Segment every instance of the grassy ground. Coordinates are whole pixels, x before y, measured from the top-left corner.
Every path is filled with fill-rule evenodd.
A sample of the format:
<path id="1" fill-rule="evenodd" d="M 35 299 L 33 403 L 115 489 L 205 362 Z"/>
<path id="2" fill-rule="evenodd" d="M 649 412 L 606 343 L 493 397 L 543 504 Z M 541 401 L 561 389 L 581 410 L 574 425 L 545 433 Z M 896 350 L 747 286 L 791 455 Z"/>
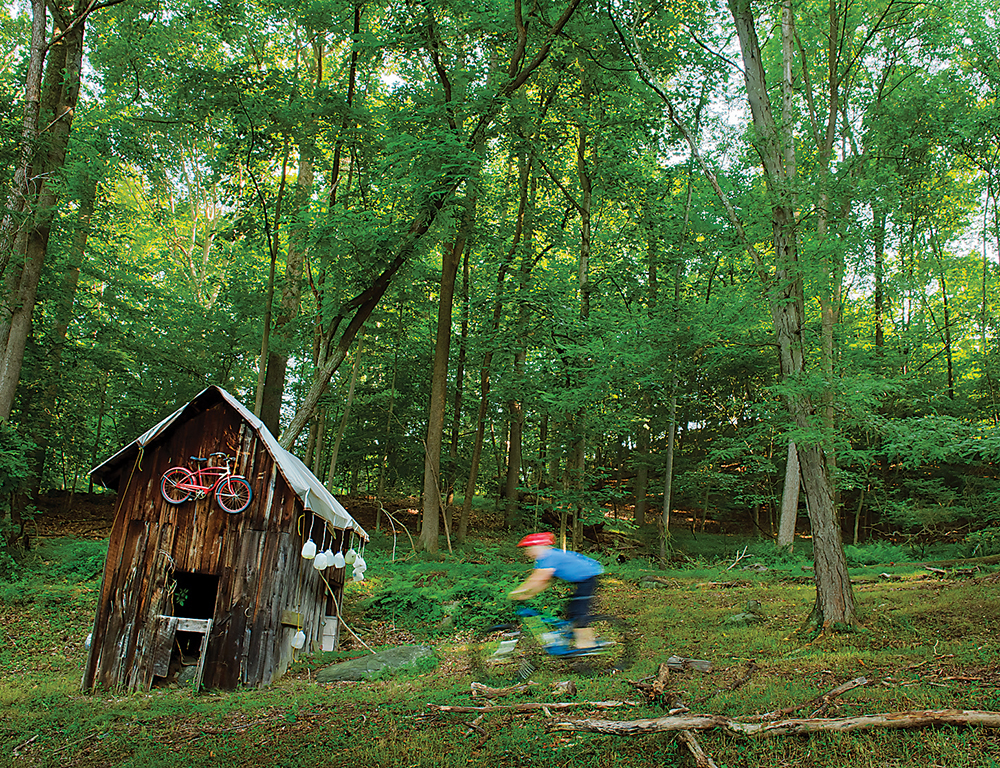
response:
<path id="1" fill-rule="evenodd" d="M 93 619 L 103 543 L 64 539 L 48 541 L 25 574 L 0 584 L 0 766 L 345 766 L 371 768 L 431 766 L 686 766 L 694 762 L 673 733 L 621 736 L 549 731 L 546 712 L 489 711 L 470 728 L 477 714 L 440 712 L 429 705 L 482 705 L 469 692 L 474 678 L 466 649 L 471 627 L 497 617 L 507 609 L 502 595 L 528 568 L 509 544 L 480 542 L 445 560 L 392 562 L 390 541 L 369 548 L 369 581 L 349 585 L 346 614 L 353 628 L 372 647 L 419 641 L 435 645 L 439 665 L 370 682 L 320 685 L 312 681 L 316 670 L 338 655 L 307 656 L 270 689 L 194 695 L 186 688 L 164 688 L 132 695 L 80 693 L 85 639 Z M 842 683 L 863 675 L 870 682 L 836 699 L 826 716 L 941 708 L 1000 710 L 1000 602 L 992 572 L 950 566 L 943 575 L 902 559 L 856 566 L 851 572 L 864 622 L 859 632 L 805 637 L 798 632 L 815 599 L 807 560 L 800 555 L 780 558 L 760 544 L 733 566 L 744 543 L 718 539 L 700 555 L 690 546 L 676 569 L 662 571 L 643 560 L 605 562 L 604 607 L 631 618 L 642 638 L 637 666 L 616 677 L 579 678 L 553 664 L 535 671 L 532 691 L 496 703 L 627 700 L 639 703 L 606 711 L 583 706 L 551 716 L 626 719 L 662 716 L 677 701 L 697 711 L 739 718 L 806 703 Z M 698 733 L 699 741 L 718 766 L 880 766 L 1000 766 L 1000 730 L 948 727 L 747 739 L 716 732 Z M 672 673 L 664 697 L 651 702 L 642 693 L 661 663 L 673 654 L 712 661 L 712 673 Z M 726 623 L 753 601 L 759 602 L 763 620 L 750 626 Z M 551 684 L 572 677 L 578 686 L 576 696 L 554 693 Z M 343 650 L 338 656 L 361 654 L 361 647 Z"/>

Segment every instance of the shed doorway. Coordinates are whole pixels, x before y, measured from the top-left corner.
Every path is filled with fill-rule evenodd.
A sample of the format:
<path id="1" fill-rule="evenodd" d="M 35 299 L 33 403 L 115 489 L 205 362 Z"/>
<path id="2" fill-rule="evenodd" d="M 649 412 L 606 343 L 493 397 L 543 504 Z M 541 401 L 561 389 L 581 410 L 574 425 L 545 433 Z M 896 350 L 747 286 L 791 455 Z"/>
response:
<path id="1" fill-rule="evenodd" d="M 154 684 L 192 684 L 195 691 L 199 690 L 204 666 L 205 654 L 212 626 L 219 581 L 219 576 L 181 571 L 175 571 L 169 584 L 170 598 L 167 605 L 167 614 L 160 616 L 156 645 L 156 660 L 154 664 Z"/>

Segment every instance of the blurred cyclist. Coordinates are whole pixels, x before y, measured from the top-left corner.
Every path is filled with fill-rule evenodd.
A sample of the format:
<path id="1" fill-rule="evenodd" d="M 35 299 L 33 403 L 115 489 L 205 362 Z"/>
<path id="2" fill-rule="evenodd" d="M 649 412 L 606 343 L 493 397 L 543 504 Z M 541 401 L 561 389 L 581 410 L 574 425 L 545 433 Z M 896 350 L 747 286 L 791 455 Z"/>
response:
<path id="1" fill-rule="evenodd" d="M 526 600 L 542 592 L 551 582 L 554 577 L 574 585 L 575 590 L 568 603 L 567 612 L 574 631 L 574 645 L 580 649 L 593 648 L 596 644 L 593 630 L 590 626 L 590 608 L 600 575 L 604 568 L 595 560 L 578 553 L 554 548 L 555 538 L 553 533 L 541 532 L 525 536 L 518 544 L 535 563 L 535 568 L 526 580 L 508 595 L 513 600 Z"/>

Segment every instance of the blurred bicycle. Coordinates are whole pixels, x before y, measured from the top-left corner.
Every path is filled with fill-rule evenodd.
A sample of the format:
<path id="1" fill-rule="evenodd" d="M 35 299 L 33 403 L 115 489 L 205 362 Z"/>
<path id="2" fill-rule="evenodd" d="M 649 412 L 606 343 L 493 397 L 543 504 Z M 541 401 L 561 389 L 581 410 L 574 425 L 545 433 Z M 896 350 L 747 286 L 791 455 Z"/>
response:
<path id="1" fill-rule="evenodd" d="M 593 615 L 590 623 L 595 635 L 595 646 L 581 649 L 574 646 L 573 626 L 570 622 L 524 606 L 516 611 L 519 621 L 495 625 L 482 632 L 472 646 L 472 669 L 483 682 L 520 679 L 525 681 L 538 668 L 547 664 L 568 669 L 578 674 L 589 675 L 614 674 L 629 668 L 636 661 L 637 639 L 628 622 L 616 616 L 604 614 Z"/>

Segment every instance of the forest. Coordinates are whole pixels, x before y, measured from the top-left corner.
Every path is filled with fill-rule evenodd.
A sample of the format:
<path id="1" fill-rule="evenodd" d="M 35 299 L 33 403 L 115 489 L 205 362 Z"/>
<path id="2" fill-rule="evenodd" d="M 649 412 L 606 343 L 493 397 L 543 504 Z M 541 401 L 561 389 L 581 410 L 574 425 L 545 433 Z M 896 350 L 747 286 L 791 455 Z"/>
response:
<path id="1" fill-rule="evenodd" d="M 850 623 L 853 617 L 841 542 L 965 540 L 981 555 L 1000 553 L 1000 347 L 997 340 L 1000 293 L 1000 74 L 998 14 L 986 0 L 829 0 L 636 2 L 391 0 L 217 0 L 16 0 L 0 10 L 0 213 L 0 422 L 3 558 L 17 553 L 40 493 L 96 491 L 87 472 L 209 385 L 219 385 L 248 406 L 334 493 L 421 497 L 420 546 L 430 552 L 471 535 L 472 509 L 494 509 L 508 528 L 548 523 L 579 545 L 586 527 L 607 520 L 659 528 L 663 558 L 672 524 L 751 531 L 788 545 L 797 523 L 812 536 L 823 620 Z"/>

